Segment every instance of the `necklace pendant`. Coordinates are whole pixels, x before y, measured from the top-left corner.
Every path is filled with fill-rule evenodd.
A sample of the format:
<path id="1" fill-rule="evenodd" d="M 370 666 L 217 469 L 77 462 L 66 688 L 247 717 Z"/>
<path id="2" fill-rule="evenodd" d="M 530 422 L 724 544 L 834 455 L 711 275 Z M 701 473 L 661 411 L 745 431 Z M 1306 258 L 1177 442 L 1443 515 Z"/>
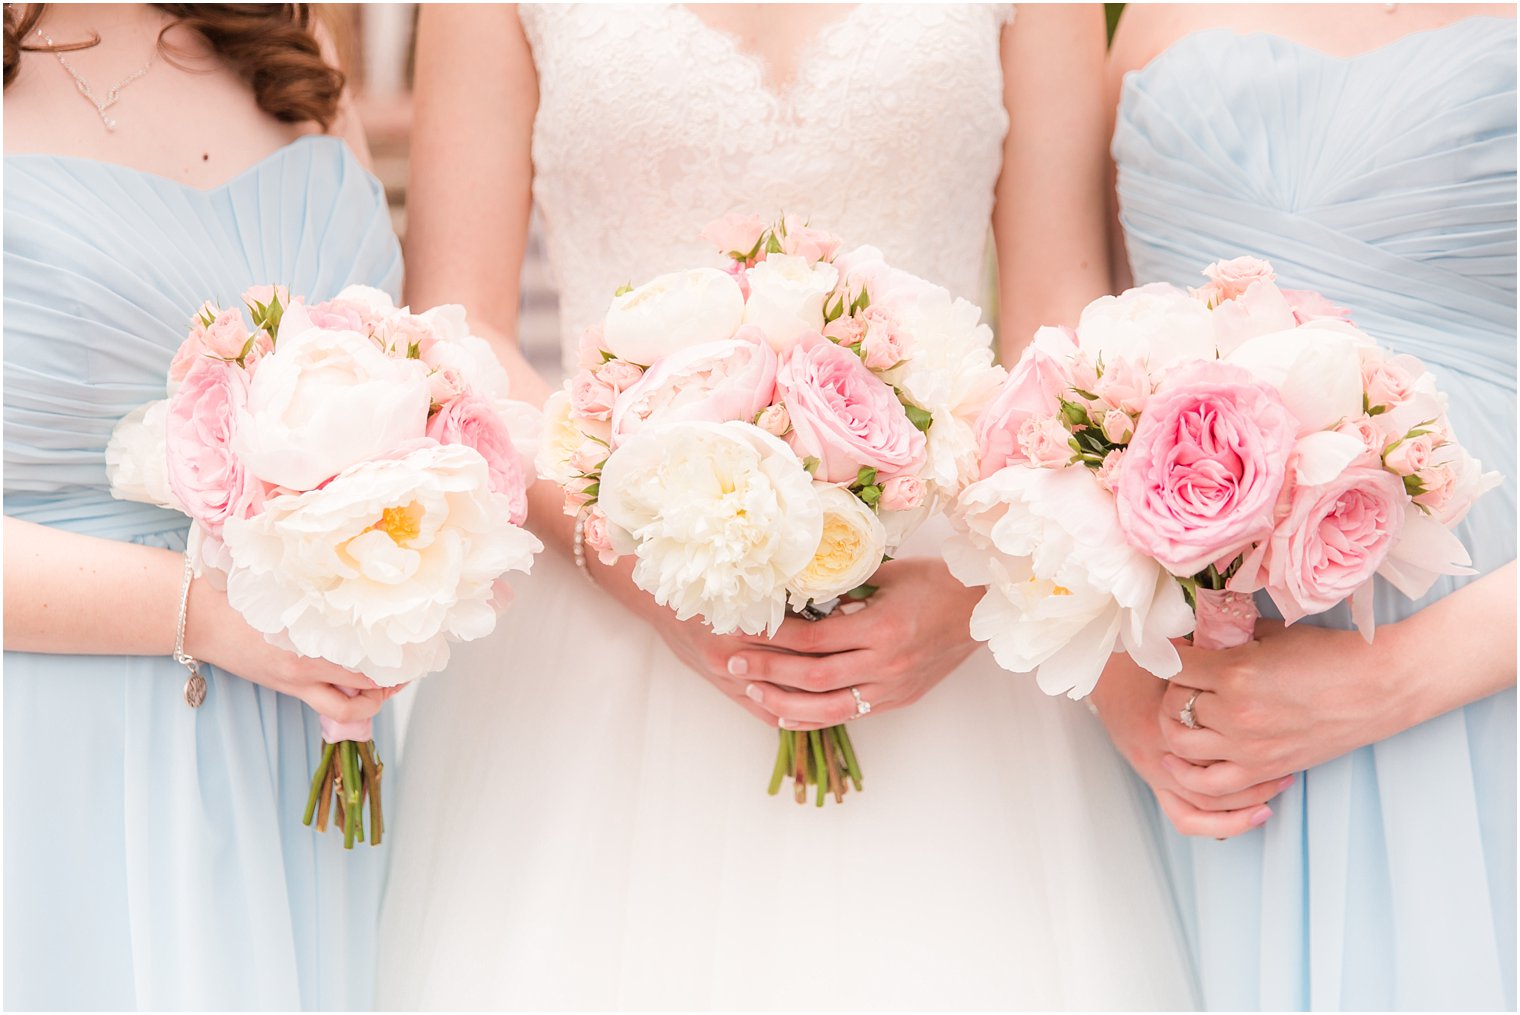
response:
<path id="1" fill-rule="evenodd" d="M 108 131 L 113 132 L 117 129 L 118 123 L 114 118 L 103 114 L 102 119 L 103 124 Z"/>
<path id="2" fill-rule="evenodd" d="M 184 686 L 183 692 L 186 703 L 193 709 L 198 708 L 205 700 L 207 693 L 207 684 L 204 677 L 199 673 L 198 669 L 193 669 Z"/>

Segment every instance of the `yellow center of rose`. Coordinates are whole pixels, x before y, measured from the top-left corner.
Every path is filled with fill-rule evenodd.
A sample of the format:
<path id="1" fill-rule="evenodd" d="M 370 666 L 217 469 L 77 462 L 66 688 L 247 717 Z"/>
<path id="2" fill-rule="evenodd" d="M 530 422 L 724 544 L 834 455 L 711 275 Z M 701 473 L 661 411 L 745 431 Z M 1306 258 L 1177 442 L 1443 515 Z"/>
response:
<path id="1" fill-rule="evenodd" d="M 420 533 L 420 520 L 409 507 L 385 508 L 381 518 L 371 528 L 385 533 L 398 545 L 416 538 Z"/>
<path id="2" fill-rule="evenodd" d="M 854 565 L 862 552 L 860 533 L 838 516 L 830 514 L 825 516 L 822 537 L 816 554 L 808 569 L 812 574 L 828 574 L 846 571 Z"/>

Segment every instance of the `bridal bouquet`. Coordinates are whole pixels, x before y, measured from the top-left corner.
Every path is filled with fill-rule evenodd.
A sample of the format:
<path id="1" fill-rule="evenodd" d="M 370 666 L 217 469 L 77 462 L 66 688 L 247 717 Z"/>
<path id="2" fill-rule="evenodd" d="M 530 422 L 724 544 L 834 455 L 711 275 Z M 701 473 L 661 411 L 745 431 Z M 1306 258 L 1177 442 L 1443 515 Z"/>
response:
<path id="1" fill-rule="evenodd" d="M 975 420 L 997 390 L 1004 373 L 992 363 L 991 337 L 976 307 L 890 265 L 870 246 L 839 254 L 841 240 L 788 215 L 769 225 L 756 216 L 728 216 L 703 232 L 729 259 L 727 270 L 700 268 L 668 274 L 618 292 L 601 325 L 590 328 L 582 343 L 579 371 L 546 404 L 547 432 L 538 460 L 539 475 L 565 487 L 565 511 L 576 516 L 585 545 L 609 564 L 622 554 L 635 554 L 634 582 L 684 619 L 701 616 L 717 633 L 774 634 L 789 609 L 813 620 L 826 614 L 840 597 L 867 598 L 873 573 L 932 510 L 977 476 Z M 798 803 L 816 786 L 816 803 L 861 786 L 860 767 L 844 726 L 812 732 L 781 731 L 770 793 L 790 774 Z"/>
<path id="2" fill-rule="evenodd" d="M 202 305 L 169 369 L 169 397 L 140 407 L 117 425 L 106 453 L 114 496 L 172 507 L 193 519 L 189 545 L 193 566 L 225 587 L 229 603 L 272 644 L 362 673 L 381 686 L 395 686 L 444 667 L 451 642 L 477 639 L 491 632 L 504 597 L 503 573 L 528 570 L 541 544 L 523 528 L 528 481 L 508 421 L 525 437 L 537 423 L 534 409 L 508 400 L 507 376 L 485 341 L 468 333 L 462 307 L 442 306 L 416 316 L 368 287 L 348 287 L 333 300 L 309 305 L 274 286 L 257 286 L 242 295 L 243 308 Z M 363 807 L 370 804 L 370 843 L 381 840 L 380 775 L 369 723 L 341 724 L 322 718 L 323 755 L 314 776 L 304 821 L 325 830 L 334 797 L 347 848 L 363 836 Z"/>
<path id="3" fill-rule="evenodd" d="M 1207 285 L 1190 292 L 1160 284 L 1097 299 L 1084 310 L 1076 329 L 1041 328 L 979 424 L 982 478 L 964 491 L 952 513 L 961 533 L 946 546 L 947 562 L 963 584 L 988 587 L 972 618 L 972 635 L 990 645 L 1000 665 L 1014 672 L 1034 672 L 1043 691 L 1082 697 L 1094 687 L 1110 653 L 1121 650 L 1158 677 L 1176 675 L 1181 661 L 1169 639 L 1190 633 L 1201 647 L 1228 648 L 1250 641 L 1257 615 L 1251 594 L 1264 590 L 1289 623 L 1349 600 L 1354 621 L 1368 641 L 1373 634 L 1372 582 L 1379 574 L 1406 596 L 1420 598 L 1439 575 L 1468 573 L 1469 555 L 1451 530 L 1478 496 L 1500 482 L 1458 444 L 1432 376 L 1416 358 L 1381 349 L 1318 293 L 1280 289 L 1268 263 L 1246 256 L 1206 268 Z"/>

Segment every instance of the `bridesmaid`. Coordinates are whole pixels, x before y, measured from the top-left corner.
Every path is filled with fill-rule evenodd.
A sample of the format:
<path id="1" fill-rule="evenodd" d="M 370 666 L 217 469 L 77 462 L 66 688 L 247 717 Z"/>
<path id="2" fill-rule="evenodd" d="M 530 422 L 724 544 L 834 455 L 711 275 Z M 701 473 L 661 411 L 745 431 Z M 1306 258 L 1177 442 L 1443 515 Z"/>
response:
<path id="1" fill-rule="evenodd" d="M 1227 652 L 1184 651 L 1183 673 L 1167 685 L 1116 663 L 1096 701 L 1115 741 L 1155 790 L 1163 811 L 1187 838 L 1170 837 L 1184 911 L 1209 1009 L 1511 1009 L 1516 1005 L 1515 433 L 1516 429 L 1516 51 L 1514 7 L 1370 5 L 1350 6 L 1130 6 L 1110 53 L 1117 203 L 1127 255 L 1120 281 L 1200 284 L 1203 264 L 1244 253 L 1268 258 L 1286 287 L 1320 290 L 1379 342 L 1419 357 L 1437 373 L 1458 437 L 1505 481 L 1481 499 L 1458 531 L 1480 576 L 1443 580 L 1417 604 L 1380 589 L 1376 640 L 1362 643 L 1342 609 L 1291 627 L 1264 621 L 1254 644 Z M 1178 713 L 1196 692 L 1197 731 L 1183 727 Z M 1302 772 L 1269 806 L 1260 802 Z"/>
<path id="2" fill-rule="evenodd" d="M 320 300 L 352 282 L 399 290 L 401 264 L 380 185 L 363 169 L 364 141 L 341 114 L 343 76 L 324 59 L 308 5 L 5 5 L 4 374 L 4 1006 L 23 1009 L 368 1008 L 381 857 L 302 827 L 301 815 L 318 742 L 316 709 L 340 719 L 375 715 L 381 694 L 371 688 L 350 701 L 337 688 L 369 686 L 355 674 L 273 649 L 231 611 L 223 595 L 201 579 L 189 586 L 184 645 L 203 665 L 209 688 L 198 710 L 186 705 L 186 669 L 169 657 L 181 619 L 185 517 L 162 509 L 110 498 L 103 452 L 115 421 L 139 404 L 162 395 L 167 368 L 195 307 L 207 297 L 229 303 L 251 284 L 273 282 Z"/>

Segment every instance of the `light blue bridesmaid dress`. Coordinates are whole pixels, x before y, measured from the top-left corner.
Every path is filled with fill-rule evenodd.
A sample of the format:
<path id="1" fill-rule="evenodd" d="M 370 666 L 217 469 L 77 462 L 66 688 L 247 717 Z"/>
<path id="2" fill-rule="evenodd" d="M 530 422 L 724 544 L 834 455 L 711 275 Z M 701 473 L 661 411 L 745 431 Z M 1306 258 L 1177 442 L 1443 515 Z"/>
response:
<path id="1" fill-rule="evenodd" d="M 93 657 L 4 653 L 4 1002 L 6 1009 L 291 1009 L 369 1007 L 383 847 L 342 850 L 341 837 L 305 828 L 300 820 L 320 742 L 316 716 L 298 700 L 209 667 L 206 703 L 192 711 L 181 697 L 186 671 L 168 657 Z M 143 402 L 162 397 L 169 362 L 197 305 L 209 297 L 231 307 L 251 283 L 278 282 L 313 299 L 328 298 L 352 282 L 398 291 L 402 264 L 381 188 L 337 138 L 309 136 L 281 149 L 222 186 L 204 191 L 120 165 L 42 154 L 6 155 L 4 181 L 4 508 L 6 515 L 90 535 L 182 551 L 188 522 L 176 513 L 110 498 L 102 453 L 116 420 Z M 376 736 L 383 757 L 391 745 L 388 723 L 380 722 Z"/>
<path id="2" fill-rule="evenodd" d="M 1330 57 L 1278 37 L 1211 30 L 1186 37 L 1125 81 L 1113 145 L 1124 233 L 1136 283 L 1201 284 L 1200 268 L 1212 260 L 1250 253 L 1271 260 L 1284 287 L 1320 290 L 1378 341 L 1430 364 L 1450 400 L 1450 416 L 1464 445 L 1506 480 L 1477 504 L 1459 531 L 1481 573 L 1514 559 L 1516 547 L 1516 33 L 1513 19 L 1481 17 L 1409 36 L 1352 60 Z M 1262 829 L 1224 843 L 1169 834 L 1184 915 L 1210 1009 L 1514 1009 L 1516 1004 L 1516 694 L 1511 689 L 1314 768 L 1274 802 L 1275 815 Z M 1460 579 L 1442 579 L 1424 600 L 1411 604 L 1387 587 L 1377 597 L 1378 620 L 1394 622 L 1460 587 Z M 1344 610 L 1313 621 L 1349 628 Z M 1452 645 L 1452 666 L 1461 666 L 1461 645 Z"/>

